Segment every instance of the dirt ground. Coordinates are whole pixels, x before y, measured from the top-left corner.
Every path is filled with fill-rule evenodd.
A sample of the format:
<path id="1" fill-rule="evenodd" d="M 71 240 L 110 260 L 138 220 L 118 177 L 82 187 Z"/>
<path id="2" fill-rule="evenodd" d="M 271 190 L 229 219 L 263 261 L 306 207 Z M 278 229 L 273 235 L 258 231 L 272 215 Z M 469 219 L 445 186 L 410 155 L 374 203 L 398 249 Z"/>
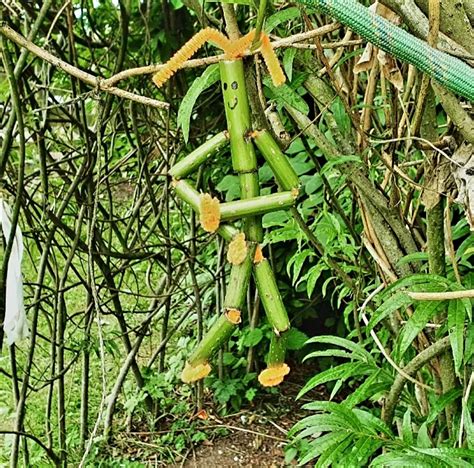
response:
<path id="1" fill-rule="evenodd" d="M 119 444 L 121 448 L 117 450 L 124 459 L 139 461 L 143 464 L 132 466 L 166 466 L 172 468 L 234 468 L 238 467 L 257 468 L 292 466 L 285 463 L 285 446 L 287 442 L 286 434 L 294 424 L 308 414 L 300 408 L 305 402 L 328 398 L 324 388 L 317 388 L 297 402 L 296 396 L 308 378 L 308 369 L 301 368 L 292 373 L 291 379 L 283 383 L 275 394 L 264 395 L 252 405 L 244 408 L 237 413 L 226 416 L 214 415 L 210 404 L 204 421 L 195 428 L 206 433 L 209 438 L 198 444 L 191 444 L 186 452 L 175 458 L 175 463 L 164 463 L 157 454 L 151 456 L 150 451 L 138 449 L 136 444 L 141 438 L 140 448 L 153 447 L 153 440 L 148 437 L 139 437 L 140 432 L 132 432 Z M 221 434 L 225 429 L 225 435 Z M 124 452 L 128 452 L 126 457 Z"/>
<path id="2" fill-rule="evenodd" d="M 251 468 L 264 467 L 279 467 L 284 466 L 284 434 L 267 422 L 262 424 L 252 424 L 253 432 L 242 432 L 247 428 L 236 426 L 230 430 L 230 435 L 213 441 L 208 441 L 189 453 L 184 462 L 179 465 L 188 468 L 219 467 L 247 467 Z"/>
<path id="3" fill-rule="evenodd" d="M 306 398 L 296 401 L 296 396 L 307 378 L 307 368 L 299 372 L 294 372 L 291 379 L 280 387 L 280 392 L 276 395 L 270 395 L 257 404 L 255 408 L 243 411 L 228 418 L 221 418 L 221 424 L 229 430 L 228 436 L 207 440 L 198 447 L 191 448 L 184 459 L 179 464 L 169 465 L 173 468 L 209 468 L 213 467 L 226 468 L 246 467 L 251 468 L 292 466 L 285 464 L 284 448 L 286 444 L 286 435 L 290 428 L 306 414 L 300 407 L 307 401 L 327 398 L 326 391 L 322 388 L 317 388 Z"/>

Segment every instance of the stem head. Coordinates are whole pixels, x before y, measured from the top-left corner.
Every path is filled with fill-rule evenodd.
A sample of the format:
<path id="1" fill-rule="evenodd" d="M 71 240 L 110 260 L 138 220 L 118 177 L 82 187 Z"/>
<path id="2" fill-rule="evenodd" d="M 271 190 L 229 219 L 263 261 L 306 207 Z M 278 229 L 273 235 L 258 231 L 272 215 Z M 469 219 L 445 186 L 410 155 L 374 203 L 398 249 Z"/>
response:
<path id="1" fill-rule="evenodd" d="M 241 321 L 241 311 L 237 309 L 233 308 L 228 308 L 225 313 L 227 320 L 231 323 L 235 325 L 239 324 Z"/>
<path id="2" fill-rule="evenodd" d="M 209 194 L 202 194 L 200 197 L 200 221 L 203 228 L 206 232 L 214 233 L 219 227 L 220 221 L 220 203 L 218 199 L 213 197 Z"/>
<path id="3" fill-rule="evenodd" d="M 181 380 L 185 383 L 191 383 L 202 379 L 206 377 L 211 371 L 211 367 L 208 362 L 203 362 L 205 363 L 200 363 L 193 366 L 189 363 L 186 363 L 185 367 L 182 372 L 181 376 Z"/>
<path id="4" fill-rule="evenodd" d="M 244 262 L 246 258 L 248 253 L 248 249 L 247 244 L 245 240 L 245 233 L 238 233 L 230 243 L 227 254 L 227 261 L 233 265 L 239 265 Z"/>
<path id="5" fill-rule="evenodd" d="M 285 363 L 271 365 L 266 369 L 259 374 L 258 379 L 261 385 L 265 387 L 271 387 L 276 386 L 283 382 L 284 378 L 290 371 L 289 366 Z"/>

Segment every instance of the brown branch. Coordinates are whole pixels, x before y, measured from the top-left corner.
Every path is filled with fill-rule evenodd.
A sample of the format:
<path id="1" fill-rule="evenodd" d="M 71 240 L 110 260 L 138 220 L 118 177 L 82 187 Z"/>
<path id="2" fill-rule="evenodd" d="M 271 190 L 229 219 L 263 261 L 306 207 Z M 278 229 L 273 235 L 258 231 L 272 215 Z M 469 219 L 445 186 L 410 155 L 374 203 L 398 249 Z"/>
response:
<path id="1" fill-rule="evenodd" d="M 426 300 L 430 301 L 441 300 L 448 300 L 468 298 L 474 298 L 474 289 L 469 290 L 450 291 L 440 292 L 408 292 L 409 297 L 416 300 Z"/>
<path id="2" fill-rule="evenodd" d="M 285 47 L 289 47 L 297 43 L 330 33 L 339 28 L 341 26 L 337 23 L 333 23 L 308 32 L 298 34 L 271 42 L 274 49 Z M 136 76 L 147 74 L 154 74 L 163 68 L 164 64 L 154 64 L 145 66 L 129 69 L 116 74 L 104 81 L 102 86 L 111 86 L 122 80 Z M 181 65 L 180 69 L 187 68 L 194 68 L 217 63 L 225 58 L 225 54 L 220 54 L 214 56 L 198 59 L 192 59 L 185 62 Z M 258 51 L 248 51 L 243 55 L 248 56 L 255 55 Z"/>
<path id="3" fill-rule="evenodd" d="M 164 102 L 136 94 L 113 86 L 101 77 L 95 76 L 80 69 L 64 61 L 40 47 L 36 45 L 11 28 L 3 22 L 0 22 L 0 34 L 15 43 L 19 46 L 26 49 L 38 57 L 89 85 L 99 90 L 152 107 L 159 108 L 168 108 L 169 104 Z"/>

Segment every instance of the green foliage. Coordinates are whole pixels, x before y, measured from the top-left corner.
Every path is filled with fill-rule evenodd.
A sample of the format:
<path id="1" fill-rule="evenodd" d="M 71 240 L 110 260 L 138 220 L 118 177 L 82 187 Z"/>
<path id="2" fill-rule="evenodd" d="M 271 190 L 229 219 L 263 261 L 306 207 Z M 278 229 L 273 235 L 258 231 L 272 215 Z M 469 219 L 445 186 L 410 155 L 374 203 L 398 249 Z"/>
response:
<path id="1" fill-rule="evenodd" d="M 184 97 L 179 108 L 177 119 L 177 124 L 182 130 L 185 142 L 188 142 L 189 138 L 189 131 L 193 109 L 196 101 L 203 91 L 210 87 L 220 79 L 219 66 L 217 65 L 212 65 L 207 67 L 201 76 L 195 79 L 193 83 Z"/>

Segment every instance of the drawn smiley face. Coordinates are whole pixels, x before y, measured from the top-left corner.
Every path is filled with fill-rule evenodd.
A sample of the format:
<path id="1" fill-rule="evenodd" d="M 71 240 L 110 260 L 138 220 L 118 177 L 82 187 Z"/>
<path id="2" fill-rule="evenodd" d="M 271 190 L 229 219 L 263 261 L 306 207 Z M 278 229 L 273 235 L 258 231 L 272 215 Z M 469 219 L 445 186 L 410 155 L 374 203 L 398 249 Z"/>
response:
<path id="1" fill-rule="evenodd" d="M 234 93 L 230 91 L 227 94 L 229 98 L 226 103 L 230 110 L 235 110 L 238 105 L 239 101 L 238 96 Z M 237 91 L 238 89 L 238 85 L 237 81 L 232 81 L 229 86 L 227 82 L 224 82 L 223 86 L 224 90 L 225 91 L 230 90 Z"/>

